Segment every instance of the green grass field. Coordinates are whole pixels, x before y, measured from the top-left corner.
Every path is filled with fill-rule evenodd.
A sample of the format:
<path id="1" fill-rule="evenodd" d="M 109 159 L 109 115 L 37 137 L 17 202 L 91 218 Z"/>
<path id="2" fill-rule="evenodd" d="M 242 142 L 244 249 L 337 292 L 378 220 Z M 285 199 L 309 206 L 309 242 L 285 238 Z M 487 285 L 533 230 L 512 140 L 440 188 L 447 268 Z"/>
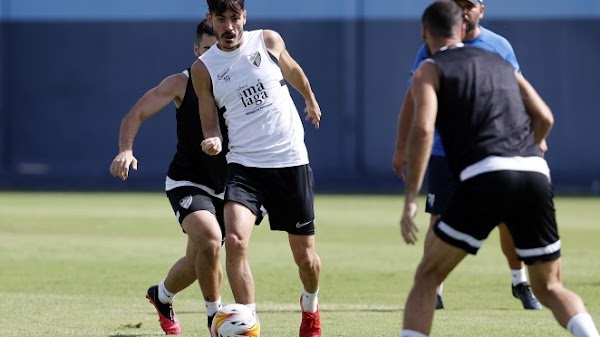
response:
<path id="1" fill-rule="evenodd" d="M 172 264 L 183 254 L 186 241 L 163 193 L 5 193 L 0 193 L 0 335 L 25 337 L 72 336 L 136 337 L 162 335 L 154 309 L 144 297 L 148 286 L 160 282 Z M 349 196 L 319 195 L 316 201 L 318 251 L 322 259 L 322 277 L 320 297 L 323 333 L 327 337 L 398 337 L 400 329 L 404 302 L 411 285 L 414 271 L 421 255 L 422 243 L 412 247 L 406 246 L 400 236 L 398 223 L 402 202 L 402 196 L 353 195 Z M 494 231 L 476 257 L 469 257 L 449 276 L 444 289 L 445 310 L 436 312 L 432 336 L 569 336 L 556 322 L 548 309 L 533 312 L 524 310 L 510 292 L 510 275 Z M 251 247 L 251 262 L 257 287 L 257 302 L 263 337 L 296 337 L 300 319 L 298 300 L 301 288 L 285 234 L 268 230 L 268 223 L 264 223 L 253 232 Z M 556 203 L 563 248 L 563 278 L 565 285 L 581 295 L 596 322 L 600 324 L 600 254 L 598 217 L 600 200 L 592 198 L 557 198 Z M 174 305 L 182 324 L 184 336 L 207 336 L 204 305 L 197 284 L 178 294 Z M 226 282 L 223 287 L 223 299 L 226 304 L 233 300 Z M 426 227 L 427 217 L 420 211 L 421 235 Z"/>

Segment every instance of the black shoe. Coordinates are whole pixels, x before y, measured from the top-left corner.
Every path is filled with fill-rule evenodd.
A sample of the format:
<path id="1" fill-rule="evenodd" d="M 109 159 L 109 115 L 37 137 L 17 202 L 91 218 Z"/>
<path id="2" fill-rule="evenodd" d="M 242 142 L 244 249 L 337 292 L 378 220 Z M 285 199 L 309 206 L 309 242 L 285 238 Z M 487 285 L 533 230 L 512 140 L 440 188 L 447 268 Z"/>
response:
<path id="1" fill-rule="evenodd" d="M 207 317 L 207 325 L 209 330 L 211 330 L 212 326 L 212 323 L 214 318 L 216 314 L 216 313 L 214 314 L 209 316 L 208 314 Z"/>
<path id="2" fill-rule="evenodd" d="M 435 310 L 444 309 L 444 307 L 441 295 L 437 294 L 436 297 L 436 305 Z"/>
<path id="3" fill-rule="evenodd" d="M 181 327 L 170 302 L 166 304 L 160 302 L 158 295 L 158 286 L 151 286 L 147 291 L 146 298 L 153 304 L 156 309 L 159 316 L 159 320 L 162 330 L 168 335 L 174 335 L 181 334 Z"/>
<path id="4" fill-rule="evenodd" d="M 527 282 L 524 282 L 512 287 L 512 293 L 514 297 L 521 300 L 524 309 L 529 310 L 542 310 L 542 305 L 532 292 L 531 287 Z"/>

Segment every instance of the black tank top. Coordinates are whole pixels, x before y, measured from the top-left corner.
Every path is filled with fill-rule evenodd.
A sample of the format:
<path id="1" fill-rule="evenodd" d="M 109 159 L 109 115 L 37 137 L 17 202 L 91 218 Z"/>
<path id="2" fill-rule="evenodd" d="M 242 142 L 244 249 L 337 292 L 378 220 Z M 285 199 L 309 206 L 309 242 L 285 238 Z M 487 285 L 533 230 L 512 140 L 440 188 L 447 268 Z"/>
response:
<path id="1" fill-rule="evenodd" d="M 497 54 L 477 48 L 466 46 L 439 51 L 431 57 L 436 63 L 439 75 L 438 109 L 436 128 L 440 135 L 451 169 L 457 178 L 463 169 L 491 155 L 507 157 L 516 156 L 542 156 L 539 148 L 535 143 L 531 128 L 531 121 L 525 109 L 514 72 L 514 68 Z"/>
<path id="2" fill-rule="evenodd" d="M 225 155 L 228 143 L 227 138 L 227 131 L 224 120 L 220 113 L 219 119 L 221 131 L 223 136 L 223 150 L 219 155 L 211 156 L 202 151 L 201 144 L 204 138 L 200 120 L 198 102 L 192 82 L 191 77 L 188 78 L 186 91 L 180 106 L 176 111 L 177 129 L 177 150 L 169 167 L 168 175 L 171 179 L 179 181 L 184 180 L 207 186 L 220 194 L 224 189 L 226 170 L 226 162 Z M 188 67 L 188 75 L 190 70 Z"/>

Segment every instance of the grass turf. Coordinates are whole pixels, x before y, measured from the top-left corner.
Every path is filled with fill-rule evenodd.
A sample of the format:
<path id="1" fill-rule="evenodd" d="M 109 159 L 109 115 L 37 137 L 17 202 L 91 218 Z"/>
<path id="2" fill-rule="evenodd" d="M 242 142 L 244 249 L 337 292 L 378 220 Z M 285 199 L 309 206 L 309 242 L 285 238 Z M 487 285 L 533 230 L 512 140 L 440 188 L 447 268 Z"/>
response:
<path id="1" fill-rule="evenodd" d="M 162 280 L 170 267 L 184 252 L 186 237 L 181 232 L 163 193 L 43 193 L 1 192 L 0 197 L 0 310 L 2 336 L 83 336 L 132 337 L 162 335 L 154 309 L 144 297 L 147 287 Z M 413 273 L 421 255 L 422 241 L 414 247 L 406 246 L 400 237 L 398 224 L 403 196 L 379 195 L 318 195 L 316 202 L 317 226 L 317 247 L 323 263 L 320 298 L 324 337 L 398 336 L 401 325 L 403 305 L 412 282 Z M 448 279 L 444 289 L 445 310 L 436 312 L 432 336 L 569 336 L 555 321 L 549 310 L 525 311 L 510 292 L 510 273 L 499 247 L 497 231 L 494 231 L 476 257 L 467 257 Z M 258 311 L 264 337 L 296 336 L 300 318 L 298 300 L 301 288 L 285 234 L 268 230 L 268 221 L 254 230 L 251 245 L 251 263 L 257 288 Z M 600 324 L 600 248 L 596 242 L 600 234 L 597 217 L 600 200 L 596 198 L 556 198 L 557 214 L 563 247 L 563 278 L 565 285 L 581 295 L 596 322 Z M 183 326 L 183 336 L 208 336 L 205 326 L 204 304 L 196 284 L 177 295 L 174 306 Z M 422 236 L 426 228 L 427 216 L 420 209 L 419 222 Z M 223 287 L 223 299 L 226 304 L 233 300 L 226 281 Z"/>

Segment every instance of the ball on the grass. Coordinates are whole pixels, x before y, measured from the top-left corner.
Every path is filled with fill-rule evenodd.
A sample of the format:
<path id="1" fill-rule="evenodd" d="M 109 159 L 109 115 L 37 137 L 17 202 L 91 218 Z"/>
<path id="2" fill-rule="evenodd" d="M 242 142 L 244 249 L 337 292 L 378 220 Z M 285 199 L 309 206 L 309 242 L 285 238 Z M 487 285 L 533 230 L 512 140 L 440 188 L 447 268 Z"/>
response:
<path id="1" fill-rule="evenodd" d="M 260 337 L 260 325 L 258 320 L 250 308 L 244 305 L 235 303 L 227 305 L 220 308 L 213 319 L 211 330 L 212 337 Z"/>

